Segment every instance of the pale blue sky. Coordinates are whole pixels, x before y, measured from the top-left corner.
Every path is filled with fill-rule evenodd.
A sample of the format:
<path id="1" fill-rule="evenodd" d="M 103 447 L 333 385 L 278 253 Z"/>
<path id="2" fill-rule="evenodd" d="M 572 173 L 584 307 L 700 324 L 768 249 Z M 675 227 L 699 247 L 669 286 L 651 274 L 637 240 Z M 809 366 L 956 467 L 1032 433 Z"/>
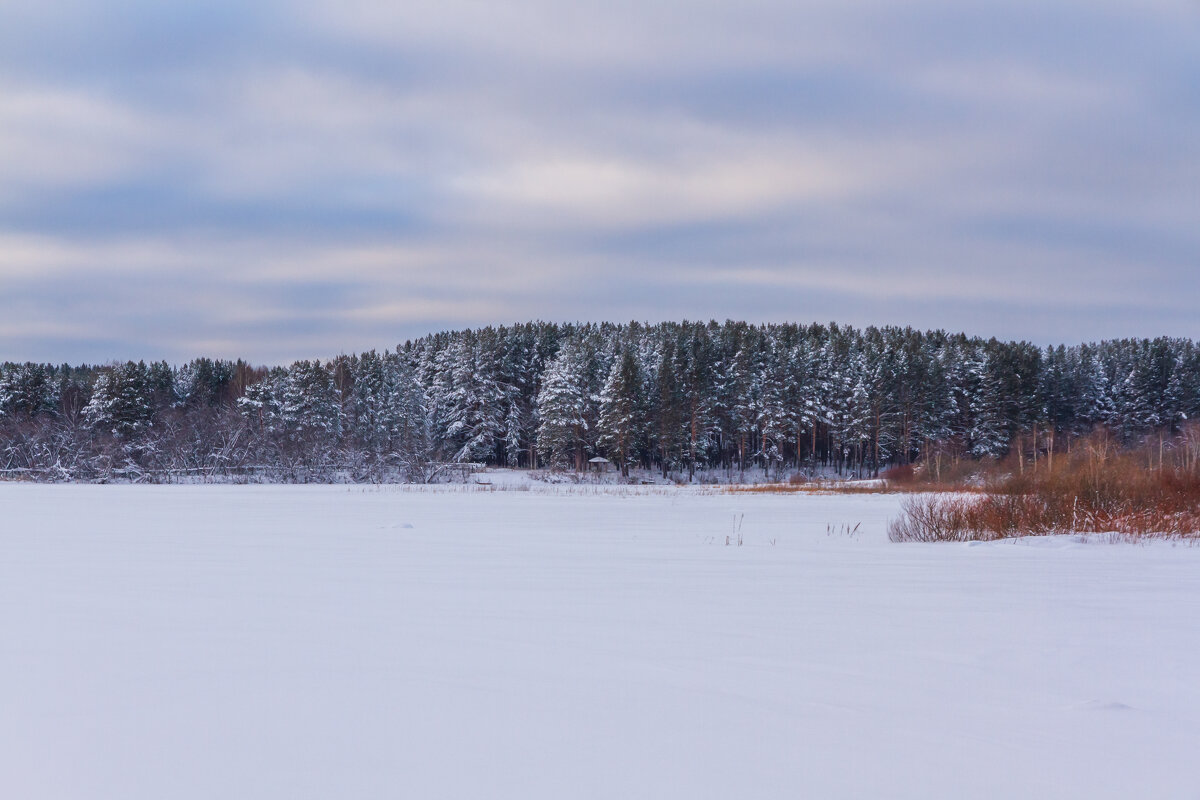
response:
<path id="1" fill-rule="evenodd" d="M 0 358 L 64 361 L 225 356 L 270 362 L 385 346 L 432 330 L 527 320 L 728 318 L 915 325 L 1046 342 L 1163 334 L 1200 337 L 1200 2 L 1016 2 L 578 1 L 468 2 L 192 2 L 7 0 L 0 8 Z"/>

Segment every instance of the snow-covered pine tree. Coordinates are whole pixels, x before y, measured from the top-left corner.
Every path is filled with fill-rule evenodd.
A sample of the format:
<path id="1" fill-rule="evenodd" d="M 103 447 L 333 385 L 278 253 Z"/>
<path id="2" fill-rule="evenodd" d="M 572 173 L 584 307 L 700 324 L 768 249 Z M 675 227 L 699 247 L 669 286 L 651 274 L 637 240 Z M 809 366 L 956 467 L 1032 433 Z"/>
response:
<path id="1" fill-rule="evenodd" d="M 237 366 L 234 362 L 204 358 L 197 358 L 176 370 L 175 381 L 175 391 L 181 403 L 192 407 L 213 406 L 230 402 L 237 373 Z"/>
<path id="2" fill-rule="evenodd" d="M 713 367 L 714 363 L 713 345 L 707 327 L 700 323 L 685 323 L 682 330 L 684 347 L 679 351 L 681 362 L 679 366 L 680 392 L 684 407 L 683 411 L 689 476 L 689 481 L 694 479 L 698 459 L 707 448 L 712 412 L 715 402 Z"/>
<path id="3" fill-rule="evenodd" d="M 825 403 L 828 392 L 824 377 L 819 368 L 819 360 L 808 335 L 803 335 L 787 355 L 789 378 L 792 390 L 791 394 L 794 404 L 792 416 L 795 432 L 797 469 L 806 456 L 815 464 L 817 449 L 818 426 L 829 419 Z"/>
<path id="4" fill-rule="evenodd" d="M 727 375 L 732 392 L 731 419 L 737 444 L 739 472 L 744 472 L 758 449 L 758 430 L 761 388 L 759 377 L 759 360 L 758 353 L 761 347 L 760 338 L 754 329 L 749 329 L 737 349 L 731 361 L 731 372 Z"/>
<path id="5" fill-rule="evenodd" d="M 1200 419 L 1200 349 L 1191 340 L 1178 340 L 1175 349 L 1175 362 L 1167 392 L 1167 402 L 1171 412 L 1171 424 L 1173 428 L 1187 421 Z"/>
<path id="6" fill-rule="evenodd" d="M 385 353 L 382 362 L 383 370 L 382 398 L 387 411 L 383 421 L 386 432 L 385 457 L 394 457 L 410 482 L 426 483 L 432 476 L 431 456 L 432 452 L 431 429 L 424 391 L 418 381 L 415 368 L 398 353 L 393 354 Z"/>
<path id="7" fill-rule="evenodd" d="M 237 408 L 250 422 L 254 430 L 263 435 L 269 435 L 281 430 L 283 424 L 282 413 L 282 401 L 287 378 L 287 370 L 277 366 L 256 382 L 247 385 L 243 395 L 237 402 Z"/>
<path id="8" fill-rule="evenodd" d="M 847 367 L 848 384 L 851 388 L 847 400 L 847 408 L 844 417 L 842 434 L 847 450 L 849 461 L 860 474 L 871 450 L 875 424 L 874 404 L 870 390 L 871 376 L 868 371 L 866 354 L 860 343 L 856 342 Z"/>
<path id="9" fill-rule="evenodd" d="M 679 376 L 680 368 L 675 331 L 670 331 L 660 341 L 654 373 L 654 382 L 650 399 L 651 412 L 654 423 L 650 429 L 655 453 L 662 476 L 666 479 L 672 469 L 681 463 L 685 438 L 683 414 L 684 410 L 681 387 L 682 382 Z"/>
<path id="10" fill-rule="evenodd" d="M 1108 371 L 1101 354 L 1097 349 L 1088 345 L 1080 347 L 1080 355 L 1078 363 L 1079 374 L 1076 381 L 1078 386 L 1077 411 L 1075 417 L 1075 432 L 1081 434 L 1094 427 L 1113 424 L 1116 420 L 1116 406 Z"/>
<path id="11" fill-rule="evenodd" d="M 1003 455 L 1008 445 L 1008 438 L 1004 420 L 1000 379 L 993 368 L 992 356 L 981 346 L 969 358 L 967 365 L 968 374 L 967 378 L 968 392 L 967 398 L 970 426 L 967 433 L 968 447 L 972 455 L 979 457 Z"/>
<path id="12" fill-rule="evenodd" d="M 150 398 L 153 409 L 157 412 L 175 405 L 181 399 L 176 387 L 176 371 L 165 361 L 157 361 L 148 365 L 146 369 L 146 380 L 150 393 Z"/>
<path id="13" fill-rule="evenodd" d="M 395 410 L 390 402 L 386 361 L 389 355 L 386 351 L 382 356 L 373 350 L 364 353 L 353 360 L 353 379 L 346 418 L 346 427 L 352 447 L 361 453 L 366 462 L 366 469 L 374 471 L 377 475 L 386 469 L 387 455 L 395 426 Z"/>
<path id="14" fill-rule="evenodd" d="M 1064 345 L 1058 347 L 1048 346 L 1044 353 L 1039 378 L 1038 394 L 1042 403 L 1042 418 L 1052 431 L 1064 430 L 1075 415 L 1075 407 L 1078 397 L 1078 388 L 1074 383 L 1075 371 L 1072 367 L 1071 357 Z"/>
<path id="15" fill-rule="evenodd" d="M 634 354 L 627 348 L 622 348 L 618 357 L 614 360 L 601 395 L 600 403 L 599 432 L 599 445 L 617 465 L 623 476 L 628 477 L 629 467 L 641 439 L 643 423 L 641 416 L 643 401 L 641 394 L 644 381 Z"/>
<path id="16" fill-rule="evenodd" d="M 537 446 L 540 457 L 550 466 L 557 468 L 573 466 L 582 471 L 584 460 L 584 434 L 588 426 L 585 416 L 587 401 L 581 353 L 578 341 L 568 340 L 563 342 L 557 356 L 548 364 L 537 399 L 539 425 L 537 437 Z"/>
<path id="17" fill-rule="evenodd" d="M 956 358 L 959 351 L 944 341 L 923 343 L 916 363 L 928 365 L 911 389 L 913 398 L 907 434 L 901 446 L 906 455 L 916 448 L 930 475 L 940 482 L 942 461 L 959 457 L 964 448 L 965 434 L 959 426 L 959 388 L 963 385 L 961 365 Z"/>
<path id="18" fill-rule="evenodd" d="M 342 408 L 339 394 L 330 372 L 320 361 L 296 361 L 289 367 L 281 398 L 280 414 L 288 439 L 299 462 L 315 477 L 321 477 L 334 459 L 335 453 L 342 431 Z"/>
<path id="19" fill-rule="evenodd" d="M 121 438 L 134 437 L 150 428 L 154 411 L 153 394 L 146 365 L 142 362 L 128 362 L 117 364 L 99 374 L 93 387 L 91 399 L 83 410 L 83 418 L 93 430 L 103 430 Z"/>
<path id="20" fill-rule="evenodd" d="M 0 416 L 16 416 L 30 418 L 57 411 L 60 397 L 59 386 L 55 379 L 54 368 L 44 364 L 26 363 L 0 366 Z"/>
<path id="21" fill-rule="evenodd" d="M 452 460 L 468 462 L 472 461 L 483 462 L 492 458 L 503 430 L 503 390 L 498 380 L 495 360 L 496 352 L 488 345 L 494 337 L 492 329 L 486 329 L 478 337 L 471 335 L 463 338 L 452 350 L 455 354 L 452 364 L 451 390 L 445 399 L 446 442 L 454 449 Z"/>
<path id="22" fill-rule="evenodd" d="M 760 349 L 756 380 L 757 418 L 760 445 L 757 455 L 762 461 L 766 475 L 774 469 L 778 478 L 781 474 L 784 458 L 785 443 L 789 441 L 795 426 L 794 405 L 791 400 L 793 388 L 788 371 L 787 348 L 776 335 L 768 335 L 765 348 Z"/>

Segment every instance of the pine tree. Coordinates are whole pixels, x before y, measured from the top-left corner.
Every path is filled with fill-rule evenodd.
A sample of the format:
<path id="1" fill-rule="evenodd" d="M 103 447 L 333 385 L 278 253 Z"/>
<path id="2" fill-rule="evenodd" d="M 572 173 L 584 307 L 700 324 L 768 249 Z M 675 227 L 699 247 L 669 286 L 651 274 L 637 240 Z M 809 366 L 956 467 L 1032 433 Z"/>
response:
<path id="1" fill-rule="evenodd" d="M 652 428 L 655 448 L 662 476 L 667 477 L 672 469 L 679 463 L 684 441 L 683 402 L 679 373 L 680 369 L 675 336 L 667 335 L 660 341 L 656 366 L 654 370 L 653 394 L 650 401 L 655 422 Z"/>
<path id="2" fill-rule="evenodd" d="M 309 469 L 322 469 L 333 454 L 342 431 L 342 409 L 339 395 L 330 372 L 318 361 L 296 361 L 288 370 L 280 401 L 280 416 L 290 442 L 296 446 L 298 455 Z"/>
<path id="3" fill-rule="evenodd" d="M 1100 353 L 1094 348 L 1085 345 L 1081 347 L 1078 366 L 1079 374 L 1076 381 L 1079 387 L 1078 392 L 1077 412 L 1075 416 L 1077 433 L 1083 433 L 1092 427 L 1113 424 L 1116 420 L 1116 408 L 1108 372 Z"/>
<path id="4" fill-rule="evenodd" d="M 752 444 L 750 440 L 757 422 L 755 409 L 751 398 L 754 379 L 753 361 L 751 336 L 745 326 L 738 326 L 731 331 L 724 347 L 727 354 L 720 370 L 718 396 L 721 429 L 730 446 L 730 468 L 735 461 L 739 471 L 744 471 Z"/>
<path id="5" fill-rule="evenodd" d="M 91 398 L 83 410 L 83 415 L 89 426 L 97 430 L 105 430 L 118 437 L 131 438 L 151 428 L 153 412 L 153 397 L 146 366 L 143 362 L 118 364 L 99 374 L 93 388 Z"/>
<path id="6" fill-rule="evenodd" d="M 623 476 L 628 477 L 630 463 L 641 436 L 642 421 L 641 416 L 643 378 L 633 353 L 628 349 L 622 349 L 620 356 L 614 360 L 601 395 L 599 424 L 599 444 L 618 466 Z"/>
<path id="7" fill-rule="evenodd" d="M 385 353 L 383 360 L 383 379 L 381 397 L 387 411 L 383 421 L 386 437 L 385 454 L 395 457 L 409 481 L 425 483 L 432 477 L 431 453 L 432 449 L 431 430 L 424 391 L 418 381 L 414 368 L 399 355 Z"/>
<path id="8" fill-rule="evenodd" d="M 816 459 L 818 425 L 828 422 L 828 412 L 825 406 L 828 388 L 819 368 L 819 360 L 808 337 L 803 337 L 788 355 L 790 377 L 789 381 L 792 387 L 795 406 L 793 413 L 796 438 L 797 467 L 801 467 L 802 453 L 806 448 L 812 460 Z"/>
<path id="9" fill-rule="evenodd" d="M 1167 403 L 1171 410 L 1171 426 L 1176 427 L 1187 421 L 1200 419 L 1200 351 L 1191 340 L 1183 340 L 1176 343 L 1175 362 L 1167 392 Z"/>
<path id="10" fill-rule="evenodd" d="M 60 396 L 59 386 L 55 380 L 54 368 L 43 364 L 26 363 L 19 365 L 5 365 L 0 368 L 0 416 L 20 416 L 32 418 L 42 414 L 54 414 L 58 408 Z"/>
<path id="11" fill-rule="evenodd" d="M 574 465 L 576 469 L 582 470 L 584 450 L 584 434 L 588 426 L 585 416 L 587 399 L 579 347 L 577 342 L 565 341 L 555 358 L 548 364 L 537 400 L 539 423 L 536 445 L 540 454 L 553 468 Z"/>
<path id="12" fill-rule="evenodd" d="M 238 410 L 251 421 L 257 431 L 263 434 L 271 434 L 281 430 L 283 425 L 282 402 L 287 376 L 287 370 L 277 367 L 269 372 L 258 381 L 247 386 L 244 394 L 237 402 Z"/>
<path id="13" fill-rule="evenodd" d="M 753 393 L 757 399 L 757 421 L 760 437 L 760 448 L 758 454 L 768 475 L 774 466 L 778 475 L 782 470 L 785 442 L 789 441 L 795 425 L 794 406 L 791 400 L 792 388 L 787 369 L 786 348 L 775 338 L 771 338 L 761 351 Z"/>
<path id="14" fill-rule="evenodd" d="M 680 352 L 681 362 L 679 366 L 680 392 L 684 408 L 686 430 L 689 482 L 694 478 L 698 458 L 706 450 L 712 410 L 715 404 L 713 388 L 713 347 L 706 327 L 698 323 L 691 325 L 684 323 L 685 346 Z"/>
<path id="15" fill-rule="evenodd" d="M 1005 428 L 1000 381 L 994 369 L 991 356 L 985 351 L 980 350 L 968 363 L 969 374 L 968 383 L 970 390 L 967 400 L 970 425 L 968 432 L 968 444 L 971 454 L 979 457 L 1003 455 L 1008 445 L 1008 436 Z"/>
<path id="16" fill-rule="evenodd" d="M 488 345 L 495 339 L 488 328 L 480 337 L 469 336 L 463 339 L 459 346 L 452 348 L 456 356 L 453 360 L 451 390 L 445 399 L 446 441 L 454 448 L 453 461 L 489 461 L 503 432 L 502 412 L 504 392 L 497 378 L 495 359 L 496 351 Z"/>
<path id="17" fill-rule="evenodd" d="M 869 377 L 864 352 L 857 348 L 852 354 L 846 373 L 850 389 L 843 418 L 841 434 L 856 470 L 862 470 L 872 440 L 874 419 L 874 410 L 871 395 L 868 389 Z"/>

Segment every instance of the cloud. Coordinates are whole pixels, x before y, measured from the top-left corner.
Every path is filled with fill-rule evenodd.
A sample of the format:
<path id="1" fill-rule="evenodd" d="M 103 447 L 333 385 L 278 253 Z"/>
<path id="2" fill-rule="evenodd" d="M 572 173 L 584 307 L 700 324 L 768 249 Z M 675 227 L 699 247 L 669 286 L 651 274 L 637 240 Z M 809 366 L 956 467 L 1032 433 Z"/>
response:
<path id="1" fill-rule="evenodd" d="M 192 356 L 204 352 L 268 361 L 384 346 L 444 325 L 494 324 L 520 319 L 813 318 L 953 328 L 1045 342 L 1156 333 L 1200 336 L 1191 301 L 1199 292 L 1200 208 L 1194 197 L 1200 181 L 1200 55 L 1193 46 L 1200 10 L 1187 2 L 1014 4 L 661 0 L 657 2 L 375 2 L 153 3 L 143 0 L 49 4 L 11 0 L 0 46 L 0 358 L 89 359 Z"/>

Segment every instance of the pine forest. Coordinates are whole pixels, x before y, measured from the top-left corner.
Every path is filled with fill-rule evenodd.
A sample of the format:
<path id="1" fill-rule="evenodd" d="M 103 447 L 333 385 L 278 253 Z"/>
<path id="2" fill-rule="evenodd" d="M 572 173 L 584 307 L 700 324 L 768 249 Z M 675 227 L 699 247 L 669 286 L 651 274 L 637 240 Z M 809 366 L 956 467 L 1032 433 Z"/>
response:
<path id="1" fill-rule="evenodd" d="M 184 364 L 129 362 L 101 366 L 6 363 L 0 366 L 0 475 L 48 481 L 166 481 L 204 479 L 282 481 L 427 481 L 444 479 L 447 465 L 474 464 L 579 471 L 595 456 L 607 458 L 622 475 L 645 469 L 678 481 L 781 479 L 793 473 L 871 476 L 890 466 L 912 464 L 927 468 L 968 460 L 1053 455 L 1100 427 L 1129 447 L 1153 441 L 1164 447 L 1198 437 L 1192 420 L 1200 418 L 1200 349 L 1187 338 L 1130 339 L 1052 347 L 907 328 L 724 322 L 559 324 L 538 322 L 432 334 L 388 350 L 268 368 L 203 357 Z"/>

